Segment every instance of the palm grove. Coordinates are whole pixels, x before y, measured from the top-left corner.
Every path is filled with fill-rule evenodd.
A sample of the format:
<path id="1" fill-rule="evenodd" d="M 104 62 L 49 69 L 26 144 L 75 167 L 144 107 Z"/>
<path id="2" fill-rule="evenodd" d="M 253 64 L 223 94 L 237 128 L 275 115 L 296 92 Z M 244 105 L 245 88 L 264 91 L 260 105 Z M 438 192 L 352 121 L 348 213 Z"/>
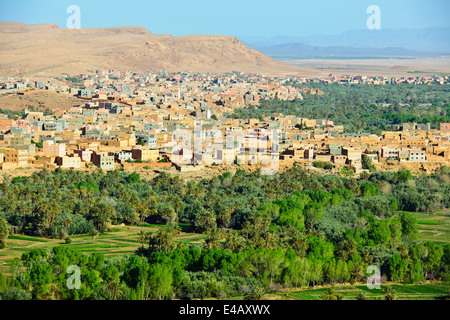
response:
<path id="1" fill-rule="evenodd" d="M 138 174 L 117 170 L 106 173 L 100 170 L 90 173 L 71 170 L 41 171 L 27 177 L 5 178 L 0 187 L 0 244 L 7 245 L 7 232 L 67 239 L 76 234 L 95 234 L 106 232 L 111 224 L 136 225 L 146 223 L 162 224 L 158 232 L 139 234 L 140 245 L 134 255 L 106 258 L 100 254 L 83 254 L 62 245 L 49 250 L 31 250 L 11 262 L 11 276 L 0 276 L 0 298 L 5 299 L 164 299 L 223 298 L 240 295 L 254 300 L 266 292 L 276 292 L 283 288 L 304 288 L 311 286 L 365 281 L 369 275 L 365 272 L 370 264 L 379 266 L 384 280 L 414 284 L 427 279 L 448 280 L 449 272 L 450 246 L 418 241 L 417 222 L 409 212 L 428 212 L 450 207 L 450 169 L 444 166 L 438 174 L 414 176 L 408 171 L 388 172 L 374 172 L 361 179 L 331 175 L 308 174 L 297 166 L 273 176 L 261 175 L 259 170 L 251 173 L 239 170 L 233 175 L 227 173 L 197 182 L 185 182 L 178 177 L 162 173 L 150 181 L 142 180 Z M 70 264 L 81 267 L 81 290 L 69 290 L 66 285 L 68 275 L 65 271 Z M 182 227 L 185 232 L 205 233 L 204 246 L 175 240 Z"/>
<path id="2" fill-rule="evenodd" d="M 448 85 L 432 84 L 394 84 L 378 85 L 356 84 L 327 84 L 321 83 L 301 84 L 288 82 L 285 84 L 300 88 L 314 87 L 323 91 L 323 95 L 303 93 L 303 99 L 285 100 L 276 99 L 262 100 L 257 108 L 252 106 L 235 110 L 229 117 L 238 119 L 261 118 L 275 114 L 291 115 L 311 119 L 326 119 L 333 120 L 336 125 L 344 125 L 345 133 L 366 132 L 380 135 L 383 130 L 394 130 L 397 125 L 408 122 L 429 123 L 432 129 L 438 129 L 440 123 L 450 122 L 450 106 L 449 93 L 450 89 Z"/>

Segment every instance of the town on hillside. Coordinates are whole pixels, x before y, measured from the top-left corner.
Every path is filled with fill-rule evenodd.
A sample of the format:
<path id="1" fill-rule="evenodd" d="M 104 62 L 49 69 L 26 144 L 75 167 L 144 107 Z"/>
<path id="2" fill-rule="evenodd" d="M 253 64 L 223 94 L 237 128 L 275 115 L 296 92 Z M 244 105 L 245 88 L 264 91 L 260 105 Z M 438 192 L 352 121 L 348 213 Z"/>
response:
<path id="1" fill-rule="evenodd" d="M 41 91 L 48 91 L 81 99 L 79 105 L 66 108 L 53 108 L 45 111 L 25 110 L 20 117 L 0 113 L 0 170 L 13 173 L 17 168 L 38 169 L 74 168 L 79 169 L 100 168 L 104 170 L 169 167 L 173 166 L 181 172 L 198 171 L 206 166 L 226 164 L 268 169 L 267 174 L 299 165 L 314 171 L 323 168 L 352 175 L 375 169 L 386 170 L 408 169 L 414 172 L 434 172 L 442 166 L 450 164 L 450 123 L 441 123 L 439 129 L 432 129 L 429 123 L 404 123 L 389 131 L 382 131 L 380 135 L 362 132 L 345 134 L 344 127 L 328 119 L 309 119 L 280 114 L 248 119 L 234 119 L 230 116 L 236 108 L 257 107 L 262 100 L 273 99 L 288 100 L 303 99 L 305 94 L 322 95 L 323 91 L 314 87 L 315 83 L 348 83 L 376 85 L 405 83 L 410 84 L 449 84 L 449 76 L 420 76 L 395 78 L 358 76 L 332 76 L 321 78 L 307 78 L 287 76 L 272 76 L 237 72 L 221 74 L 150 72 L 142 74 L 109 70 L 96 70 L 92 73 L 43 79 L 7 78 L 0 79 L 0 94 L 28 95 Z M 292 83 L 308 85 L 302 89 L 289 85 Z"/>

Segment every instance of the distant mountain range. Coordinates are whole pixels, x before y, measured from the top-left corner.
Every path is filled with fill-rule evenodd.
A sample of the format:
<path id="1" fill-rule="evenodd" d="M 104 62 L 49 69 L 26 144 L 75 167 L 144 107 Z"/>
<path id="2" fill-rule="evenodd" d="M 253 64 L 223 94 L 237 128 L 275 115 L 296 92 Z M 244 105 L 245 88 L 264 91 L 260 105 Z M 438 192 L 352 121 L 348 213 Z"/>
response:
<path id="1" fill-rule="evenodd" d="M 240 36 L 238 38 L 250 47 L 272 57 L 311 58 L 330 57 L 392 57 L 433 56 L 450 55 L 450 27 L 443 28 L 409 29 L 355 30 L 348 31 L 335 35 L 319 35 L 304 37 L 292 37 L 280 36 L 269 38 Z"/>

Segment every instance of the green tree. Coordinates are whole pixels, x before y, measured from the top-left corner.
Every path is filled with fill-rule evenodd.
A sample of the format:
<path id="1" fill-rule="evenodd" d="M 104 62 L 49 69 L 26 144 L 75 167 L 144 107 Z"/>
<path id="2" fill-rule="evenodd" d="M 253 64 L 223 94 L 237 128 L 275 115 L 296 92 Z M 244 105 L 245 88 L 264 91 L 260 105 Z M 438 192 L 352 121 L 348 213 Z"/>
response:
<path id="1" fill-rule="evenodd" d="M 376 169 L 375 165 L 372 164 L 372 160 L 368 156 L 363 154 L 362 157 L 362 168 L 365 169 L 369 170 L 371 172 L 375 172 L 376 170 Z"/>
<path id="2" fill-rule="evenodd" d="M 313 202 L 306 205 L 305 208 L 304 214 L 305 218 L 305 223 L 306 227 L 308 230 L 312 230 L 316 224 L 318 224 L 324 217 L 324 208 L 322 204 L 317 202 Z"/>
<path id="3" fill-rule="evenodd" d="M 140 175 L 138 173 L 134 172 L 132 173 L 128 176 L 126 180 L 127 180 L 128 183 L 141 183 Z"/>
<path id="4" fill-rule="evenodd" d="M 162 202 L 158 208 L 158 214 L 163 222 L 166 224 L 172 223 L 176 221 L 177 219 L 177 215 L 175 210 L 171 204 L 167 203 L 164 202 L 163 204 Z"/>
<path id="5" fill-rule="evenodd" d="M 395 173 L 395 178 L 398 183 L 404 183 L 413 178 L 411 172 L 408 170 L 400 170 Z"/>
<path id="6" fill-rule="evenodd" d="M 150 291 L 150 297 L 157 300 L 170 299 L 173 291 L 173 276 L 171 266 L 157 263 L 150 266 L 148 273 L 148 278 L 147 283 L 149 287 Z"/>
<path id="7" fill-rule="evenodd" d="M 34 261 L 28 271 L 29 278 L 32 285 L 32 294 L 34 298 L 41 299 L 49 290 L 52 279 L 53 270 L 52 266 L 46 263 L 40 263 Z"/>
<path id="8" fill-rule="evenodd" d="M 92 242 L 95 242 L 95 238 L 97 237 L 99 233 L 98 230 L 94 229 L 91 229 L 89 232 L 89 234 L 92 238 Z"/>
<path id="9" fill-rule="evenodd" d="M 204 233 L 209 231 L 217 227 L 216 218 L 215 214 L 210 211 L 203 208 L 201 208 L 195 215 L 195 217 L 193 221 L 193 225 L 196 231 L 202 233 Z"/>
<path id="10" fill-rule="evenodd" d="M 417 240 L 418 234 L 418 227 L 416 219 L 410 213 L 406 212 L 401 212 L 400 215 L 401 226 L 402 236 L 407 239 L 416 240 Z"/>
<path id="11" fill-rule="evenodd" d="M 389 243 L 390 247 L 396 249 L 401 245 L 402 241 L 402 233 L 401 222 L 397 219 L 391 219 L 389 223 L 390 234 Z"/>
<path id="12" fill-rule="evenodd" d="M 365 182 L 361 184 L 360 189 L 361 189 L 361 193 L 364 197 L 377 196 L 380 194 L 380 190 L 373 184 L 369 182 Z"/>
<path id="13" fill-rule="evenodd" d="M 396 252 L 396 254 L 392 256 L 389 260 L 389 272 L 390 278 L 392 281 L 399 282 L 404 281 L 408 273 L 408 261 L 402 258 L 400 254 Z"/>
<path id="14" fill-rule="evenodd" d="M 9 233 L 9 227 L 7 222 L 4 218 L 0 217 L 0 249 L 2 249 L 6 247 L 6 241 L 8 237 Z"/>

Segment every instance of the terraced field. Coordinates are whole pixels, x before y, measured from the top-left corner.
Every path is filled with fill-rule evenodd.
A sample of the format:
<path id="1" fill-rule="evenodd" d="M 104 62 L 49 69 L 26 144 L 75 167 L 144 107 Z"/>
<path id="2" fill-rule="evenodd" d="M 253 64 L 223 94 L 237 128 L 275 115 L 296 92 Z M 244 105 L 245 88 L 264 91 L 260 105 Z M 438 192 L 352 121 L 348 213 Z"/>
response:
<path id="1" fill-rule="evenodd" d="M 418 213 L 410 212 L 417 220 L 419 227 L 419 241 L 431 241 L 439 243 L 450 243 L 450 212 L 439 211 L 434 213 Z"/>
<path id="2" fill-rule="evenodd" d="M 103 254 L 107 257 L 119 255 L 131 255 L 141 245 L 138 235 L 140 231 L 149 232 L 157 232 L 161 226 L 157 225 L 143 224 L 145 225 L 117 227 L 108 232 L 99 235 L 93 240 L 91 235 L 77 235 L 71 236 L 72 242 L 66 245 L 64 240 L 20 235 L 9 235 L 7 242 L 7 248 L 0 251 L 0 273 L 9 274 L 9 260 L 15 258 L 20 258 L 23 253 L 31 249 L 50 249 L 56 246 L 64 245 L 78 251 L 89 254 L 94 252 Z M 194 243 L 199 243 L 203 241 L 205 235 L 183 232 L 176 238 L 176 241 L 184 241 Z"/>
<path id="3" fill-rule="evenodd" d="M 434 300 L 447 295 L 450 290 L 450 285 L 442 283 L 431 283 L 409 285 L 395 284 L 389 284 L 396 292 L 398 300 Z M 352 286 L 348 285 L 338 286 L 335 287 L 336 291 L 342 294 L 345 300 L 355 300 L 357 295 L 362 292 L 365 293 L 367 300 L 384 300 L 383 289 L 383 283 L 380 289 L 370 289 L 365 285 L 356 285 Z M 308 289 L 300 291 L 293 291 L 287 294 L 287 299 L 296 300 L 317 300 L 324 291 L 328 289 L 328 287 L 322 287 L 324 288 Z M 279 296 L 278 299 L 285 299 L 286 296 Z"/>

